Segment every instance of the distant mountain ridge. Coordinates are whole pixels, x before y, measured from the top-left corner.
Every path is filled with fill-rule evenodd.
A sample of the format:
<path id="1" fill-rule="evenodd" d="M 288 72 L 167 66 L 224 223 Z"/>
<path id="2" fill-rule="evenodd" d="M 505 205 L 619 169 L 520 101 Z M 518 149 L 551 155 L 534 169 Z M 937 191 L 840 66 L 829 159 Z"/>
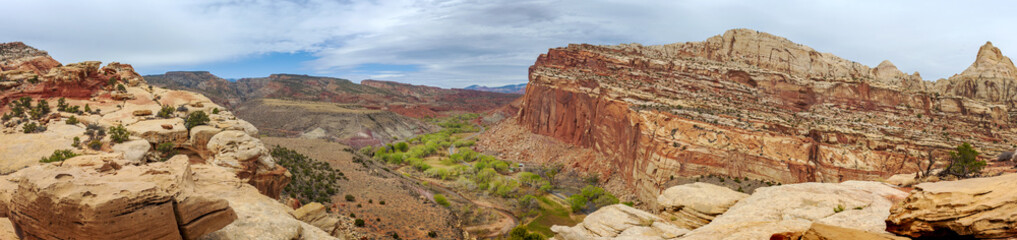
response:
<path id="1" fill-rule="evenodd" d="M 487 111 L 506 105 L 521 95 L 462 89 L 449 89 L 376 80 L 365 80 L 358 84 L 346 79 L 292 74 L 275 74 L 262 78 L 243 78 L 236 81 L 229 81 L 205 71 L 175 71 L 163 74 L 143 76 L 151 84 L 170 88 L 191 90 L 203 93 L 214 101 L 229 106 L 237 106 L 249 100 L 264 98 L 356 104 L 366 108 L 388 110 L 411 117 L 436 116 L 448 111 L 477 112 Z"/>
<path id="2" fill-rule="evenodd" d="M 516 94 L 523 94 L 528 83 L 522 83 L 518 84 L 507 85 L 495 87 L 490 87 L 478 85 L 471 85 L 463 89 L 472 90 L 482 91 L 489 92 L 507 93 Z"/>

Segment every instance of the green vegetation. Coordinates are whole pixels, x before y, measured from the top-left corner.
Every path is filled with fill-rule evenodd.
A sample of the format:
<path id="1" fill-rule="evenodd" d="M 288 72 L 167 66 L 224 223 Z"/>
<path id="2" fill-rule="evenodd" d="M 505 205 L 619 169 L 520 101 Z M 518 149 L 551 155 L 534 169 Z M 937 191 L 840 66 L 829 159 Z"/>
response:
<path id="1" fill-rule="evenodd" d="M 352 195 L 347 194 L 346 196 L 345 194 L 345 200 L 349 202 L 353 202 L 355 201 L 355 197 Z"/>
<path id="2" fill-rule="evenodd" d="M 163 105 L 157 114 L 158 117 L 163 118 L 169 118 L 173 116 L 173 112 L 174 110 L 171 106 L 165 105 Z M 87 110 L 88 109 L 86 104 L 86 112 Z"/>
<path id="3" fill-rule="evenodd" d="M 44 157 L 40 159 L 40 162 L 44 163 L 59 162 L 79 155 L 74 153 L 70 150 L 55 150 L 52 154 L 52 155 L 48 157 Z"/>
<path id="4" fill-rule="evenodd" d="M 271 154 L 277 163 L 288 169 L 293 175 L 290 184 L 283 189 L 282 195 L 286 195 L 304 202 L 316 202 L 327 203 L 331 202 L 331 196 L 335 195 L 339 190 L 338 179 L 348 180 L 342 172 L 331 167 L 328 163 L 315 160 L 289 149 L 277 146 L 271 150 Z M 352 195 L 347 195 L 347 201 L 351 200 Z"/>
<path id="5" fill-rule="evenodd" d="M 945 172 L 960 177 L 968 177 L 972 174 L 978 173 L 986 166 L 986 162 L 982 160 L 978 160 L 977 158 L 979 154 L 970 144 L 965 142 L 957 147 L 955 150 L 950 152 L 950 164 Z"/>
<path id="6" fill-rule="evenodd" d="M 34 133 L 38 131 L 39 129 L 39 125 L 34 122 L 29 122 L 23 126 L 23 132 L 27 134 L 28 133 Z"/>
<path id="7" fill-rule="evenodd" d="M 364 227 L 365 223 L 366 222 L 362 219 L 358 219 L 360 218 L 356 219 L 355 218 L 354 225 L 357 227 Z"/>
<path id="8" fill-rule="evenodd" d="M 156 146 L 156 150 L 161 153 L 161 160 L 164 161 L 168 160 L 168 159 L 176 154 L 175 144 L 171 142 L 165 142 L 161 143 Z"/>
<path id="9" fill-rule="evenodd" d="M 189 130 L 194 127 L 196 126 L 203 125 L 207 124 L 210 120 L 207 114 L 202 111 L 191 112 L 186 118 L 185 121 L 185 127 Z"/>
<path id="10" fill-rule="evenodd" d="M 80 148 L 80 138 L 76 136 L 76 137 L 73 138 L 72 147 L 78 148 L 79 146 Z"/>
<path id="11" fill-rule="evenodd" d="M 130 136 L 129 132 L 126 129 L 122 124 L 118 124 L 120 125 L 110 127 L 109 130 L 110 136 L 112 141 L 116 143 L 121 143 L 128 140 Z"/>
<path id="12" fill-rule="evenodd" d="M 833 209 L 835 213 L 837 213 L 841 212 L 845 210 L 845 207 L 843 205 L 839 205 Z"/>
<path id="13" fill-rule="evenodd" d="M 78 119 L 73 115 L 71 115 L 66 119 L 65 123 L 71 125 L 75 125 L 79 123 Z"/>
<path id="14" fill-rule="evenodd" d="M 435 202 L 442 206 L 449 207 L 450 205 L 450 203 L 444 195 L 440 194 L 435 194 L 434 197 Z"/>
<path id="15" fill-rule="evenodd" d="M 517 226 L 517 227 L 513 229 L 510 233 L 509 238 L 511 240 L 543 240 L 547 238 L 542 235 L 537 233 L 531 233 L 525 228 L 521 226 Z"/>
<path id="16" fill-rule="evenodd" d="M 618 203 L 618 199 L 610 193 L 599 187 L 590 185 L 583 188 L 580 194 L 576 194 L 569 197 L 568 200 L 571 208 L 573 212 L 588 210 L 592 211 L 601 207 Z M 589 205 L 593 205 L 592 209 Z"/>
<path id="17" fill-rule="evenodd" d="M 570 210 L 566 207 L 543 196 L 537 196 L 536 199 L 539 205 L 538 209 L 532 211 L 532 214 L 538 216 L 524 226 L 525 228 L 530 231 L 542 234 L 545 236 L 554 236 L 554 232 L 550 231 L 550 227 L 555 225 L 572 226 L 576 224 L 574 220 L 570 218 Z"/>

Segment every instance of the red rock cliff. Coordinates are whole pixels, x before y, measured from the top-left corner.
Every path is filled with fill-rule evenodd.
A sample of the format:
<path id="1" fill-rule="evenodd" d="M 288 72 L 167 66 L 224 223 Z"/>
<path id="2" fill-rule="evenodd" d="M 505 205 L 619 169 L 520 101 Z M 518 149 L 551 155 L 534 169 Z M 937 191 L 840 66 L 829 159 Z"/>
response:
<path id="1" fill-rule="evenodd" d="M 990 155 L 1010 148 L 1015 133 L 1007 105 L 934 92 L 932 83 L 922 81 L 918 74 L 904 74 L 886 60 L 874 69 L 772 35 L 752 30 L 736 29 L 704 41 L 655 46 L 628 45 L 608 46 L 576 45 L 552 49 L 541 55 L 529 70 L 529 81 L 516 122 L 533 133 L 549 136 L 567 143 L 594 150 L 605 156 L 609 164 L 588 162 L 579 164 L 610 166 L 596 170 L 612 178 L 621 177 L 643 200 L 656 196 L 672 176 L 719 174 L 783 182 L 830 181 L 883 178 L 896 173 L 916 172 L 930 154 L 941 159 L 948 149 L 962 142 L 971 142 Z"/>

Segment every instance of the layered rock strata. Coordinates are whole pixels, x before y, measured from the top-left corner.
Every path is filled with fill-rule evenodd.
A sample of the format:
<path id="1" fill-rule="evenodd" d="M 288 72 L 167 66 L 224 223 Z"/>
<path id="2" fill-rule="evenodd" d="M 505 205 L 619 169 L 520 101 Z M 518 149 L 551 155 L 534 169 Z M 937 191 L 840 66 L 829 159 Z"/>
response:
<path id="1" fill-rule="evenodd" d="M 541 55 L 530 69 L 529 82 L 518 116 L 510 123 L 568 144 L 596 151 L 607 162 L 594 162 L 581 159 L 565 163 L 575 168 L 599 173 L 603 179 L 619 179 L 642 200 L 651 204 L 672 177 L 716 174 L 789 183 L 800 182 L 836 182 L 855 179 L 884 179 L 896 173 L 912 173 L 924 168 L 929 158 L 944 160 L 949 149 L 966 141 L 989 153 L 1009 150 L 1015 135 L 1009 106 L 993 97 L 970 98 L 960 94 L 939 93 L 935 84 L 923 81 L 918 74 L 905 74 L 886 60 L 873 69 L 766 33 L 737 28 L 705 41 L 652 46 L 633 44 L 610 46 L 576 45 L 552 49 Z M 975 63 L 1007 64 L 988 44 L 979 55 Z M 513 149 L 517 144 L 492 144 L 484 147 L 510 156 L 527 150 Z M 480 143 L 496 143 L 514 137 L 493 134 L 482 138 Z M 973 72 L 1007 72 L 996 67 L 978 67 Z M 532 161 L 560 161 L 554 156 L 532 156 Z M 977 92 L 994 91 L 978 85 Z"/>

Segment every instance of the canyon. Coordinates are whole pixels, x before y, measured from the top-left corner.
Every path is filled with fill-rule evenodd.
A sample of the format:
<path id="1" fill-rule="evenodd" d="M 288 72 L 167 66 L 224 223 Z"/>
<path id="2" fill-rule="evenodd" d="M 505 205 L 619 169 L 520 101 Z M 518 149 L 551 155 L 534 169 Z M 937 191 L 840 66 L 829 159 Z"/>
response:
<path id="1" fill-rule="evenodd" d="M 936 167 L 946 164 L 949 150 L 966 141 L 988 156 L 1013 150 L 1016 132 L 1013 125 L 1014 64 L 989 42 L 977 51 L 975 62 L 965 71 L 948 79 L 924 81 L 918 73 L 904 74 L 887 60 L 872 68 L 767 33 L 746 29 L 733 29 L 705 41 L 649 46 L 630 44 L 607 46 L 574 44 L 542 53 L 529 69 L 529 81 L 516 116 L 495 126 L 478 141 L 481 148 L 509 159 L 545 163 L 562 163 L 580 171 L 598 174 L 619 192 L 633 194 L 637 200 L 653 205 L 656 197 L 677 178 L 713 174 L 786 183 L 884 179 L 899 173 L 913 173 L 927 168 L 931 160 Z M 557 147 L 560 151 L 533 150 L 536 145 Z"/>

